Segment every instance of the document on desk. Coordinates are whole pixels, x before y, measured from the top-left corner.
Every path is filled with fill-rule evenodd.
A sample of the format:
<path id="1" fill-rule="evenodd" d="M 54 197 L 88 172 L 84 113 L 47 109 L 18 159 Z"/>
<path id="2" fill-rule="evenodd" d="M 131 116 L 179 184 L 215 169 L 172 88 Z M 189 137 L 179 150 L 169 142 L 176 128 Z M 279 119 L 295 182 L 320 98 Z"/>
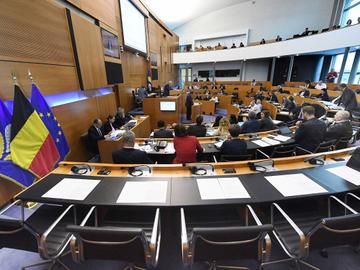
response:
<path id="1" fill-rule="evenodd" d="M 164 153 L 173 154 L 175 153 L 175 150 L 173 142 L 168 142 L 168 143 L 164 151 L 166 152 Z"/>
<path id="2" fill-rule="evenodd" d="M 249 194 L 241 182 L 239 178 L 197 178 L 197 183 L 201 199 L 204 200 L 230 199 L 245 198 L 250 198 Z"/>
<path id="3" fill-rule="evenodd" d="M 341 167 L 330 168 L 326 170 L 333 174 L 334 174 L 355 185 L 358 186 L 360 185 L 360 172 L 351 168 L 347 166 L 339 166 Z"/>
<path id="4" fill-rule="evenodd" d="M 320 193 L 324 193 L 329 192 L 311 179 L 305 175 L 300 173 L 298 174 L 291 174 L 272 176 L 266 176 L 265 178 L 285 197 L 294 196 L 306 195 Z"/>
<path id="5" fill-rule="evenodd" d="M 124 186 L 117 200 L 117 203 L 166 203 L 168 182 L 166 181 L 127 181 Z"/>
<path id="6" fill-rule="evenodd" d="M 214 144 L 217 149 L 220 149 L 224 142 L 222 139 L 221 141 L 219 141 L 215 143 Z"/>
<path id="7" fill-rule="evenodd" d="M 276 135 L 278 136 L 275 136 L 272 138 L 281 142 L 285 142 L 289 140 L 291 138 L 286 136 L 280 135 Z"/>
<path id="8" fill-rule="evenodd" d="M 86 198 L 102 180 L 79 179 L 75 178 L 64 178 L 52 188 L 41 197 L 48 198 L 56 199 L 73 200 L 85 200 Z"/>
<path id="9" fill-rule="evenodd" d="M 269 138 L 265 138 L 267 137 L 263 138 L 262 137 L 262 141 L 263 141 L 271 145 L 279 145 L 280 143 L 279 141 Z"/>
<path id="10" fill-rule="evenodd" d="M 266 142 L 262 140 L 252 140 L 254 141 L 250 141 L 261 147 L 267 147 L 271 145 Z"/>

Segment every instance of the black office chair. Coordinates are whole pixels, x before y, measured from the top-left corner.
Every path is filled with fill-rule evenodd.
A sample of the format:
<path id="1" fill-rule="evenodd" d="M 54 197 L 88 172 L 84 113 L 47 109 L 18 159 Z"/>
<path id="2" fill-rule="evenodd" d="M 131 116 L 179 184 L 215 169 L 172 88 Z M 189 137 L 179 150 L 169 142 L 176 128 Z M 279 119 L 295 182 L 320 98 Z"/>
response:
<path id="1" fill-rule="evenodd" d="M 335 148 L 336 140 L 337 139 L 332 139 L 334 140 L 327 141 L 320 143 L 318 147 L 315 149 L 314 153 L 318 153 L 331 151 Z"/>
<path id="2" fill-rule="evenodd" d="M 246 205 L 246 212 L 245 222 L 240 217 L 236 210 L 222 209 L 210 211 L 188 210 L 185 219 L 185 213 L 183 208 L 181 208 L 181 230 L 182 258 L 185 266 L 191 266 L 197 262 L 207 262 L 210 266 L 209 270 L 214 270 L 220 268 L 249 269 L 245 267 L 217 266 L 217 260 L 228 260 L 251 259 L 256 260 L 260 264 L 268 260 L 270 254 L 271 242 L 268 232 L 272 230 L 272 226 L 268 224 L 263 225 L 250 205 Z M 250 217 L 253 222 L 250 224 Z"/>
<path id="3" fill-rule="evenodd" d="M 238 161 L 251 160 L 253 155 L 251 154 L 246 154 L 242 155 L 221 155 L 220 158 L 220 162 Z"/>
<path id="4" fill-rule="evenodd" d="M 360 197 L 357 195 L 353 193 L 347 193 L 345 196 L 345 204 L 346 204 L 356 211 L 359 212 L 360 212 Z"/>
<path id="5" fill-rule="evenodd" d="M 272 154 L 271 153 L 271 158 L 288 157 L 294 156 L 296 155 L 296 151 L 298 146 L 297 144 L 293 144 L 289 145 L 282 145 L 274 147 Z"/>
<path id="6" fill-rule="evenodd" d="M 273 234 L 286 254 L 290 258 L 281 260 L 264 263 L 263 266 L 290 261 L 294 261 L 298 267 L 300 263 L 312 269 L 318 270 L 320 269 L 305 261 L 311 250 L 321 251 L 322 256 L 328 256 L 325 249 L 333 247 L 344 246 L 351 246 L 358 247 L 360 240 L 360 214 L 334 196 L 329 196 L 327 203 L 317 208 L 313 206 L 308 211 L 304 211 L 303 207 L 288 207 L 286 213 L 277 203 L 273 203 L 271 207 L 271 222 L 273 226 Z M 350 213 L 348 216 L 344 209 Z M 330 202 L 336 202 L 335 205 Z"/>
<path id="7" fill-rule="evenodd" d="M 356 110 L 352 110 L 354 111 L 351 111 L 352 125 L 354 126 L 358 126 L 359 128 L 360 124 L 360 111 Z"/>
<path id="8" fill-rule="evenodd" d="M 145 269 L 134 264 L 144 265 L 148 268 L 155 267 L 158 261 L 160 246 L 160 238 L 161 234 L 160 227 L 160 212 L 157 208 L 155 215 L 151 215 L 151 220 L 143 220 L 152 212 L 148 210 L 146 212 L 133 214 L 124 213 L 117 209 L 115 214 L 107 220 L 97 221 L 96 207 L 92 207 L 82 222 L 79 226 L 68 226 L 67 231 L 74 234 L 70 245 L 74 261 L 81 263 L 82 262 L 93 259 L 100 260 L 119 260 L 129 262 L 125 269 L 129 270 L 140 269 Z M 129 221 L 125 219 L 132 217 Z"/>
<path id="9" fill-rule="evenodd" d="M 38 251 L 41 257 L 44 261 L 35 264 L 22 267 L 23 270 L 32 267 L 51 263 L 50 264 L 50 270 L 58 264 L 64 268 L 70 270 L 60 259 L 62 257 L 70 253 L 65 251 L 71 238 L 71 234 L 65 230 L 66 226 L 70 224 L 76 224 L 76 220 L 75 207 L 72 205 L 66 207 L 58 205 L 50 205 L 44 204 L 39 207 L 24 223 L 25 228 L 35 236 L 38 244 Z"/>
<path id="10" fill-rule="evenodd" d="M 21 205 L 21 201 L 17 200 L 16 202 L 10 203 L 2 208 L 0 212 L 0 249 L 4 247 L 9 248 L 25 250 L 35 252 L 37 251 L 37 245 L 35 237 L 29 232 L 24 228 L 24 221 L 35 211 L 31 210 L 27 211 L 30 214 L 26 214 L 26 213 Z M 29 241 L 24 241 L 25 238 Z M 29 240 L 32 239 L 32 241 Z"/>
<path id="11" fill-rule="evenodd" d="M 349 136 L 351 137 L 343 137 L 338 140 L 335 144 L 334 148 L 337 150 L 344 149 L 344 148 L 348 148 L 350 140 L 351 140 L 353 136 Z"/>

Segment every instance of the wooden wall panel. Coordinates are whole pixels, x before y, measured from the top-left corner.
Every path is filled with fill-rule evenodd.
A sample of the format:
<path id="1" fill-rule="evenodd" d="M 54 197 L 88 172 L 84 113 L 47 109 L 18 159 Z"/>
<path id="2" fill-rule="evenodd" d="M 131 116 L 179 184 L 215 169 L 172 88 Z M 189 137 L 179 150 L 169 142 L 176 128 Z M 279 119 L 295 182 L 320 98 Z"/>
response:
<path id="1" fill-rule="evenodd" d="M 116 111 L 116 100 L 115 95 L 114 93 L 106 95 L 97 97 L 96 98 L 97 105 L 98 117 L 104 122 L 105 122 L 108 116 L 111 115 L 115 115 Z"/>
<path id="2" fill-rule="evenodd" d="M 80 8 L 86 12 L 114 29 L 118 28 L 117 27 L 116 16 L 116 11 L 115 4 L 116 6 L 118 0 L 78 0 L 80 3 Z"/>
<path id="3" fill-rule="evenodd" d="M 84 87 L 84 89 L 92 89 L 102 87 L 107 85 L 107 81 L 106 76 L 103 50 L 101 37 L 100 28 L 83 18 L 76 14 L 72 12 L 71 15 L 72 20 L 77 51 L 79 62 L 80 70 Z"/>
<path id="4" fill-rule="evenodd" d="M 61 125 L 63 129 L 69 144 L 71 151 L 66 160 L 81 161 L 87 161 L 87 152 L 85 146 L 81 140 L 80 136 L 86 132 L 91 125 L 94 119 L 98 117 L 97 106 L 97 102 L 96 98 L 89 99 L 54 107 L 53 111 L 56 117 Z"/>
<path id="5" fill-rule="evenodd" d="M 42 64 L 26 63 L 14 62 L 0 61 L 0 98 L 4 100 L 8 100 L 13 98 L 13 92 L 14 88 L 11 76 L 12 71 L 16 72 L 18 81 L 27 95 L 30 96 L 31 88 L 31 83 L 27 76 L 28 70 L 30 70 L 36 83 L 41 90 L 43 95 L 47 95 L 52 94 L 70 91 L 79 90 L 79 85 L 75 67 Z"/>
<path id="6" fill-rule="evenodd" d="M 65 8 L 54 4 L 54 1 L 46 0 L 34 0 L 30 1 L 16 0 L 7 1 L 1 0 L 0 3 L 0 60 L 4 60 L 28 62 L 57 64 L 74 66 L 74 60 L 66 16 Z"/>

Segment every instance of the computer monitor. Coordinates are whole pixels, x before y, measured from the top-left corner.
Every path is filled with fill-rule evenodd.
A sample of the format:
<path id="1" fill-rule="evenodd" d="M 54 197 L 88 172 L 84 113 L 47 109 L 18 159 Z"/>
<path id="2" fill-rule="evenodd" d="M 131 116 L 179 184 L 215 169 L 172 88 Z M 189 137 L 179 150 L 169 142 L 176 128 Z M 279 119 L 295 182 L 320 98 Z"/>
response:
<path id="1" fill-rule="evenodd" d="M 160 111 L 165 112 L 175 112 L 176 110 L 176 102 L 174 101 L 160 101 Z"/>
<path id="2" fill-rule="evenodd" d="M 292 134 L 292 133 L 288 126 L 286 125 L 281 125 L 283 126 L 279 126 L 279 133 L 282 135 L 288 135 Z"/>

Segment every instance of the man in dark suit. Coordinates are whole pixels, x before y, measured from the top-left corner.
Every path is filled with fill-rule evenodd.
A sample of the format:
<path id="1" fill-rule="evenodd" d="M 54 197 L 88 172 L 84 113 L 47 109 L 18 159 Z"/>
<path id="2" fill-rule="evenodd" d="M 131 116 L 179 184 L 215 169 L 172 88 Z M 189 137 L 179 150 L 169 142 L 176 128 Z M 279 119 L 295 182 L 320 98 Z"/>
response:
<path id="1" fill-rule="evenodd" d="M 196 119 L 196 125 L 190 125 L 187 131 L 189 136 L 201 137 L 205 137 L 206 136 L 206 132 L 207 130 L 205 126 L 203 124 L 202 126 L 203 118 L 200 114 Z"/>
<path id="2" fill-rule="evenodd" d="M 255 133 L 259 131 L 260 131 L 260 124 L 256 116 L 256 113 L 252 111 L 250 111 L 248 115 L 248 121 L 247 121 L 242 125 L 241 132 L 244 133 Z"/>
<path id="3" fill-rule="evenodd" d="M 230 132 L 231 139 L 225 141 L 222 145 L 220 149 L 221 154 L 224 155 L 246 155 L 247 153 L 247 145 L 245 141 L 238 138 L 241 131 L 240 127 L 237 125 L 232 125 L 229 129 L 229 134 Z"/>
<path id="4" fill-rule="evenodd" d="M 352 126 L 350 120 L 350 113 L 347 111 L 339 111 L 335 114 L 334 121 L 328 128 L 326 132 L 326 141 L 332 140 L 334 139 L 338 140 L 342 138 L 349 138 L 351 137 L 353 132 L 352 130 Z"/>
<path id="5" fill-rule="evenodd" d="M 159 120 L 157 124 L 158 128 L 158 130 L 154 132 L 154 138 L 173 138 L 173 133 L 172 131 L 165 128 L 165 122 L 163 120 Z"/>
<path id="6" fill-rule="evenodd" d="M 186 108 L 186 118 L 187 120 L 191 120 L 192 109 L 193 101 L 192 97 L 189 91 L 188 92 L 186 98 L 185 104 Z"/>
<path id="7" fill-rule="evenodd" d="M 344 110 L 350 111 L 356 109 L 357 107 L 358 106 L 355 92 L 349 88 L 348 88 L 346 84 L 341 84 L 340 87 L 341 91 L 343 92 L 341 96 L 336 102 L 336 104 L 337 104 L 344 107 L 346 109 Z"/>
<path id="8" fill-rule="evenodd" d="M 302 113 L 305 120 L 304 122 L 298 121 L 296 124 L 297 128 L 294 139 L 299 146 L 307 151 L 314 152 L 320 143 L 324 141 L 326 132 L 326 124 L 320 120 L 315 117 L 315 108 L 312 106 L 304 106 L 302 109 Z"/>
<path id="9" fill-rule="evenodd" d="M 100 140 L 101 140 L 105 139 L 104 132 L 102 128 L 102 122 L 100 119 L 96 119 L 93 121 L 93 125 L 88 129 L 88 151 L 93 154 L 99 154 L 99 151 L 97 142 Z"/>
<path id="10" fill-rule="evenodd" d="M 154 163 L 148 158 L 147 152 L 139 150 L 138 149 L 134 149 L 135 141 L 135 134 L 131 131 L 126 131 L 123 135 L 123 148 L 119 150 L 114 151 L 112 154 L 113 162 L 116 164 L 150 164 Z"/>
<path id="11" fill-rule="evenodd" d="M 171 85 L 172 85 L 172 81 L 168 81 L 170 82 L 164 86 L 164 89 L 163 96 L 166 97 L 170 95 Z"/>

